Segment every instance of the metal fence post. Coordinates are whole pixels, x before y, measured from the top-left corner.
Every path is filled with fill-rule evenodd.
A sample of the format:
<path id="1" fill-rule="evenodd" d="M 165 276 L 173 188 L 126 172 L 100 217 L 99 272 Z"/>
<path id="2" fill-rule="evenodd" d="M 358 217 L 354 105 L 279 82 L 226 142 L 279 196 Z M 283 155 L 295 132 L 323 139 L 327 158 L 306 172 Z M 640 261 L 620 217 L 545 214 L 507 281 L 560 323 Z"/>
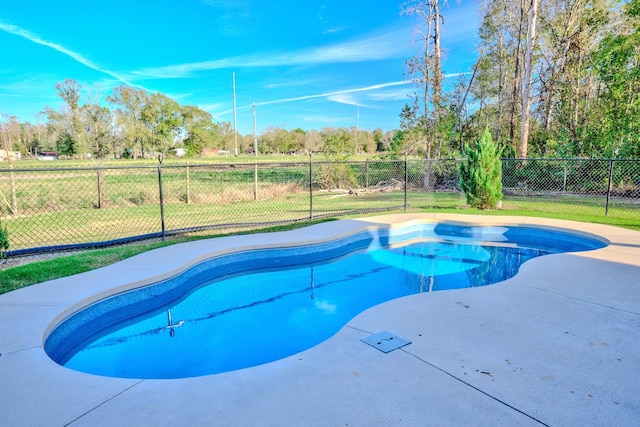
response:
<path id="1" fill-rule="evenodd" d="M 606 201 L 605 216 L 608 216 L 609 206 L 610 196 L 612 187 L 613 167 L 614 163 L 614 159 L 612 157 L 609 161 L 609 169 L 608 182 L 606 196 Z"/>
<path id="2" fill-rule="evenodd" d="M 254 164 L 254 190 L 253 188 L 254 196 L 254 201 L 257 201 L 258 199 L 258 163 Z"/>
<path id="3" fill-rule="evenodd" d="M 185 199 L 186 204 L 190 204 L 190 171 L 189 162 L 187 159 L 186 166 L 186 197 L 185 195 L 186 201 Z"/>
<path id="4" fill-rule="evenodd" d="M 419 202 L 426 194 L 428 206 L 434 200 L 453 206 L 465 206 L 464 195 L 459 186 L 459 160 L 432 159 L 425 165 L 426 159 L 411 158 L 413 171 L 409 171 L 409 156 L 388 161 L 344 162 L 326 162 L 321 157 L 318 172 L 313 163 L 313 153 L 309 153 L 307 171 L 302 158 L 292 163 L 208 164 L 186 164 L 187 205 L 183 205 L 185 178 L 180 174 L 184 165 L 169 166 L 168 194 L 164 195 L 164 158 L 157 155 L 157 178 L 153 176 L 153 165 L 139 165 L 72 167 L 68 165 L 14 169 L 0 166 L 0 216 L 11 234 L 11 249 L 6 255 L 12 257 L 61 250 L 103 246 L 150 238 L 170 239 L 172 235 L 210 230 L 247 228 L 267 224 L 315 220 L 315 207 L 320 207 L 319 218 L 383 211 L 409 211 L 408 190 L 409 180 L 416 181 L 412 196 Z M 637 220 L 640 210 L 640 159 L 617 158 L 615 150 L 609 158 L 591 159 L 529 159 L 525 169 L 521 159 L 503 159 L 503 203 L 511 208 L 552 213 L 572 213 L 601 216 L 602 184 L 607 182 L 605 218 Z M 354 182 L 371 186 L 371 190 L 356 188 L 350 195 L 343 187 L 325 196 L 325 184 L 333 182 L 336 169 L 345 169 L 352 166 Z M 428 193 L 422 190 L 423 173 L 426 169 L 432 171 Z M 256 164 L 258 168 L 258 202 L 254 202 Z M 157 194 L 160 205 L 159 219 L 153 212 L 156 201 Z M 65 222 L 61 223 L 58 215 L 47 215 L 53 212 L 64 212 Z M 316 173 L 318 181 L 318 202 L 314 201 Z M 171 206 L 179 204 L 180 215 L 173 215 Z M 166 223 L 165 199 L 169 204 L 169 223 Z M 48 229 L 48 233 L 33 233 L 34 229 Z M 161 220 L 162 234 L 158 232 L 157 219 Z M 404 206 L 398 203 L 398 195 L 404 198 Z M 99 227 L 107 221 L 115 226 Z M 304 179 L 308 179 L 308 188 L 304 188 Z M 16 201 L 10 196 L 15 189 Z"/>
<path id="5" fill-rule="evenodd" d="M 166 237 L 165 226 L 164 205 L 163 200 L 162 171 L 162 167 L 163 155 L 159 153 L 158 158 L 159 163 L 158 166 L 158 174 L 159 190 L 160 210 L 161 218 L 162 240 L 164 241 Z"/>
<path id="6" fill-rule="evenodd" d="M 405 176 L 404 179 L 404 211 L 406 211 L 408 206 L 407 199 L 408 178 L 408 164 L 407 155 L 405 152 L 404 167 Z"/>
<path id="7" fill-rule="evenodd" d="M 224 172 L 222 172 L 220 173 L 221 177 L 221 191 L 220 189 L 221 195 L 221 200 L 224 204 L 225 200 L 225 177 Z"/>
<path id="8" fill-rule="evenodd" d="M 365 188 L 368 188 L 369 186 L 369 160 L 367 159 L 365 159 Z"/>
<path id="9" fill-rule="evenodd" d="M 97 170 L 98 198 L 98 209 L 102 209 L 104 207 L 103 198 L 104 193 L 103 190 L 103 182 L 102 171 L 99 166 Z"/>
<path id="10" fill-rule="evenodd" d="M 2 135 L 2 139 L 4 143 L 4 150 L 7 155 L 7 159 L 9 170 L 10 189 L 11 195 L 11 214 L 14 216 L 18 215 L 17 200 L 14 177 L 12 159 L 11 160 L 10 149 L 11 147 L 10 140 L 7 144 L 7 139 L 5 129 L 0 121 L 0 128 Z"/>
<path id="11" fill-rule="evenodd" d="M 312 154 L 310 151 L 309 156 L 309 193 L 310 217 L 309 215 L 310 220 L 313 220 L 313 169 L 312 158 Z"/>

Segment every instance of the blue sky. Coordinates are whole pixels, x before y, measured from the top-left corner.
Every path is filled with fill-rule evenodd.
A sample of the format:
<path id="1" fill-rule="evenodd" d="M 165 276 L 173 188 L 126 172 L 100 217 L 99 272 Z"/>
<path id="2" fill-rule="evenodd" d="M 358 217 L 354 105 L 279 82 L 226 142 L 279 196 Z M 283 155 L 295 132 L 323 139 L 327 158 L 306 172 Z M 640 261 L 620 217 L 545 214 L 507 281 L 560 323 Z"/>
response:
<path id="1" fill-rule="evenodd" d="M 245 135 L 253 132 L 252 102 L 256 104 L 258 133 L 269 127 L 320 129 L 328 126 L 391 130 L 399 127 L 399 112 L 416 87 L 405 80 L 406 61 L 420 47 L 414 43 L 416 18 L 400 15 L 400 0 L 311 0 L 307 1 L 263 0 L 156 0 L 152 2 L 129 0 L 90 2 L 83 0 L 17 0 L 3 2 L 0 12 L 0 45 L 2 49 L 0 64 L 0 114 L 17 116 L 21 121 L 38 122 L 37 113 L 47 105 L 57 109 L 63 104 L 56 92 L 55 84 L 69 78 L 76 80 L 84 87 L 82 103 L 89 98 L 103 100 L 115 86 L 126 84 L 152 92 L 162 92 L 183 105 L 195 105 L 211 113 L 215 121 L 233 122 L 232 72 L 236 74 L 237 129 Z M 476 58 L 478 8 L 475 1 L 451 1 L 442 11 L 445 18 L 442 41 L 445 52 L 444 72 L 448 75 L 469 72 Z"/>

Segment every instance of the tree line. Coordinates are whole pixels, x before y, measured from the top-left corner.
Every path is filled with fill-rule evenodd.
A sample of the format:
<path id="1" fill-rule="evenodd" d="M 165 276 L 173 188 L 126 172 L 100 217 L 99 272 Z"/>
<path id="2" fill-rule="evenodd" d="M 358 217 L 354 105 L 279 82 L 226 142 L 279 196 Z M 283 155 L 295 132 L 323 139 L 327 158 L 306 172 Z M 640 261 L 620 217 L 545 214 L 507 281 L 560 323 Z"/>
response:
<path id="1" fill-rule="evenodd" d="M 8 116 L 2 126 L 3 137 L 10 150 L 19 151 L 25 156 L 52 151 L 64 156 L 73 157 L 90 155 L 95 158 L 150 157 L 157 153 L 170 154 L 172 149 L 179 147 L 184 148 L 188 156 L 200 156 L 206 148 L 234 152 L 236 144 L 240 153 L 254 153 L 254 135 L 238 135 L 238 141 L 230 122 L 213 122 L 211 114 L 195 106 L 183 106 L 162 93 L 154 93 L 124 85 L 116 87 L 105 99 L 111 108 L 100 104 L 100 100 L 89 97 L 81 103 L 83 89 L 79 83 L 71 78 L 56 84 L 57 93 L 65 103 L 58 110 L 47 105 L 38 116 L 44 119 L 44 123 L 33 124 L 19 121 L 15 116 Z M 380 130 L 367 131 L 354 128 L 324 128 L 320 130 L 287 129 L 269 126 L 258 138 L 258 152 L 264 154 L 305 154 L 324 151 L 330 157 L 377 152 L 387 150 L 393 133 Z"/>
<path id="2" fill-rule="evenodd" d="M 448 156 L 462 152 L 466 141 L 476 141 L 487 127 L 507 157 L 640 157 L 640 0 L 480 0 L 481 18 L 479 33 L 478 59 L 471 72 L 451 84 L 445 84 L 441 58 L 447 47 L 441 45 L 442 26 L 446 26 L 447 0 L 412 0 L 401 4 L 401 13 L 416 17 L 422 53 L 408 60 L 407 76 L 417 83 L 412 99 L 401 112 L 401 133 L 395 137 L 402 150 L 418 152 L 428 158 Z"/>
<path id="3" fill-rule="evenodd" d="M 443 57 L 448 52 L 440 37 L 447 23 L 447 0 L 410 0 L 400 4 L 400 13 L 414 17 L 421 52 L 406 61 L 406 79 L 415 83 L 415 90 L 399 113 L 399 128 L 393 131 L 325 128 L 320 131 L 271 127 L 258 136 L 258 151 L 263 154 L 276 153 L 302 154 L 323 152 L 335 160 L 355 154 L 383 152 L 392 158 L 407 154 L 430 158 L 461 157 L 468 141 L 477 141 L 485 129 L 489 129 L 505 157 L 640 157 L 640 0 L 479 0 L 481 15 L 477 61 L 470 72 L 452 81 L 444 78 Z M 173 147 L 184 147 L 188 156 L 198 156 L 207 148 L 246 152 L 254 150 L 254 135 L 239 135 L 237 140 L 230 122 L 213 122 L 211 114 L 195 106 L 182 106 L 165 95 L 123 85 L 116 87 L 104 103 L 89 96 L 81 102 L 82 88 L 76 80 L 68 79 L 57 84 L 56 89 L 64 104 L 59 110 L 46 106 L 40 115 L 42 122 L 31 124 L 10 116 L 1 121 L 4 146 L 27 155 L 43 151 L 55 151 L 63 155 L 75 156 L 89 153 L 96 158 L 119 157 L 145 157 L 158 152 L 167 154 Z"/>

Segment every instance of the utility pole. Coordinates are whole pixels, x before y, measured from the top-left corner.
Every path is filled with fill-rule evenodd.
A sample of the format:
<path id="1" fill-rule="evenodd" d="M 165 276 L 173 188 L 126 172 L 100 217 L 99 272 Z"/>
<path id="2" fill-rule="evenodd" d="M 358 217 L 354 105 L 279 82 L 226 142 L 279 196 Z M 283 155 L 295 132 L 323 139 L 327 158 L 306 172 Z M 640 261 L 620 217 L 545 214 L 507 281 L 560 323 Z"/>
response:
<path id="1" fill-rule="evenodd" d="M 4 146 L 4 150 L 6 154 L 8 163 L 9 169 L 13 169 L 12 161 L 10 153 L 11 148 L 12 150 L 10 138 L 8 135 L 2 122 L 1 114 L 0 116 L 0 131 L 2 134 L 2 139 Z"/>
<path id="2" fill-rule="evenodd" d="M 10 135 L 8 135 L 7 131 L 2 122 L 2 117 L 0 113 L 0 131 L 2 135 L 2 140 L 4 144 L 4 149 L 6 153 L 7 157 L 8 167 L 10 171 L 9 174 L 11 197 L 11 211 L 12 215 L 17 215 L 17 203 L 15 183 L 13 170 L 13 166 L 10 153 L 11 145 Z"/>
<path id="3" fill-rule="evenodd" d="M 253 115 L 254 135 L 254 155 L 258 157 L 258 151 L 257 132 L 256 115 L 255 102 L 252 103 Z"/>
<path id="4" fill-rule="evenodd" d="M 358 104 L 357 106 L 357 123 L 356 140 L 356 144 L 354 152 L 355 155 L 359 154 L 358 153 L 359 146 L 360 132 L 360 108 Z"/>
<path id="5" fill-rule="evenodd" d="M 233 118 L 234 126 L 233 124 L 234 130 L 234 141 L 235 143 L 234 154 L 237 158 L 238 154 L 238 140 L 237 129 L 236 106 L 236 99 L 235 78 L 235 74 L 236 73 L 232 72 L 232 78 L 233 100 Z"/>
<path id="6" fill-rule="evenodd" d="M 252 104 L 253 115 L 254 135 L 254 156 L 258 156 L 257 133 L 256 118 L 255 101 Z M 258 166 L 257 161 L 254 165 L 254 200 L 258 200 Z"/>

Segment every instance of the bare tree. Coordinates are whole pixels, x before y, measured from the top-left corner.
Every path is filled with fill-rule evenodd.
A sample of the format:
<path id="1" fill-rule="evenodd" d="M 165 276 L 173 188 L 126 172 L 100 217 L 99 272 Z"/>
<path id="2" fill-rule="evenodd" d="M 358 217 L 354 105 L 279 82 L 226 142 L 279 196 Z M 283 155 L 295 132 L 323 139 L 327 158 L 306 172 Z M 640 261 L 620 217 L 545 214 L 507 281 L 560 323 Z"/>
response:
<path id="1" fill-rule="evenodd" d="M 415 82 L 421 94 L 416 93 L 411 113 L 416 118 L 412 121 L 427 130 L 427 124 L 431 115 L 437 125 L 442 106 L 442 75 L 441 58 L 442 54 L 440 25 L 444 23 L 444 17 L 440 12 L 441 6 L 446 5 L 446 0 L 410 0 L 401 5 L 401 15 L 417 16 L 420 20 L 414 31 L 418 35 L 423 46 L 423 54 L 414 56 L 407 61 L 409 75 Z M 433 135 L 426 134 L 426 157 L 431 159 L 431 151 Z M 405 122 L 407 112 L 403 112 Z M 430 115 L 430 105 L 433 109 Z"/>
<path id="2" fill-rule="evenodd" d="M 527 158 L 528 141 L 530 124 L 531 88 L 533 57 L 533 52 L 535 45 L 537 19 L 538 15 L 538 0 L 531 0 L 529 12 L 528 27 L 526 43 L 525 62 L 525 71 L 523 79 L 522 100 L 522 116 L 521 129 L 520 148 L 519 155 L 523 158 Z"/>

